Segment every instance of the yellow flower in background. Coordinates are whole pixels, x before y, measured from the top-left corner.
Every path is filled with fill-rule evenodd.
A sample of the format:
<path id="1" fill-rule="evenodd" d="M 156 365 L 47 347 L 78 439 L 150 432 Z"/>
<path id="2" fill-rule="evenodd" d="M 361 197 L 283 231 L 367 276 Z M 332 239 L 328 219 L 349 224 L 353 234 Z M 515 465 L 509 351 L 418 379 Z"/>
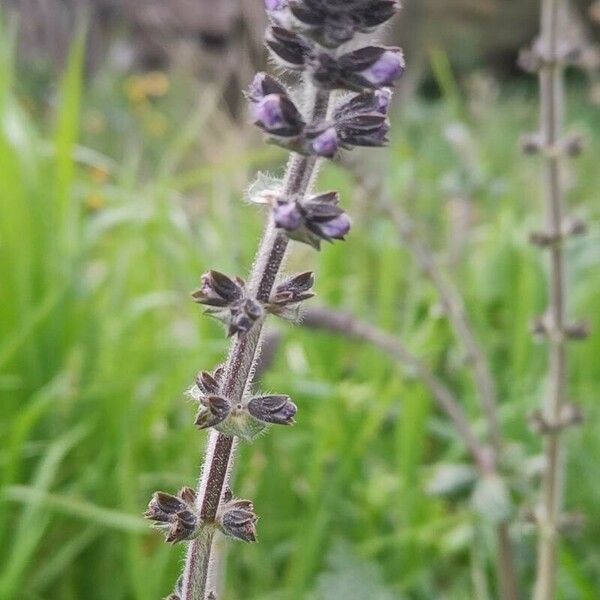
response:
<path id="1" fill-rule="evenodd" d="M 96 184 L 99 185 L 106 183 L 109 177 L 109 172 L 105 168 L 97 166 L 92 166 L 88 171 L 91 181 Z"/>
<path id="2" fill-rule="evenodd" d="M 159 71 L 153 71 L 144 74 L 132 75 L 125 80 L 124 89 L 125 93 L 128 99 L 131 103 L 137 104 L 145 102 L 152 98 L 156 98 L 164 96 L 168 91 L 170 86 L 170 82 L 166 73 Z"/>
<path id="3" fill-rule="evenodd" d="M 86 210 L 90 212 L 96 212 L 100 210 L 104 207 L 106 203 L 105 198 L 102 194 L 95 192 L 88 195 L 85 200 L 84 205 Z"/>

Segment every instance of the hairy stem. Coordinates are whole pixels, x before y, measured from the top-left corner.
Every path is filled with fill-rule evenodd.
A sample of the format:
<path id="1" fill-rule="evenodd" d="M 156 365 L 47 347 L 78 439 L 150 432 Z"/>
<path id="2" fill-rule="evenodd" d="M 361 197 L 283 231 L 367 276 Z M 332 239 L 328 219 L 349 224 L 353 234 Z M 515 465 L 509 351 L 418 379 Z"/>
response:
<path id="1" fill-rule="evenodd" d="M 215 521 L 220 502 L 232 470 L 232 456 L 236 443 L 234 438 L 211 430 L 207 450 L 198 488 L 197 505 L 201 519 L 208 524 Z M 250 382 L 261 345 L 262 323 L 258 323 L 246 335 L 233 341 L 226 364 L 222 392 L 233 403 L 239 402 Z M 250 290 L 259 301 L 268 301 L 288 247 L 288 238 L 277 230 L 271 217 L 260 244 L 250 279 Z M 214 532 L 189 543 L 183 577 L 182 600 L 206 600 L 211 591 L 211 554 L 213 545 Z M 284 196 L 304 196 L 309 189 L 316 170 L 318 159 L 312 156 L 307 157 L 295 154 L 290 158 L 284 182 Z M 318 121 L 327 115 L 330 93 L 315 90 L 311 110 L 313 120 Z"/>
<path id="2" fill-rule="evenodd" d="M 560 240 L 564 206 L 564 188 L 562 180 L 562 161 L 558 153 L 551 151 L 557 148 L 561 140 L 564 116 L 564 68 L 559 59 L 559 20 L 562 7 L 562 0 L 542 0 L 541 13 L 541 51 L 544 57 L 544 64 L 540 72 L 541 132 L 545 149 L 544 178 L 544 194 L 547 211 L 547 223 L 550 233 Z M 552 600 L 556 594 L 558 524 L 562 503 L 563 461 L 559 427 L 547 435 L 545 451 L 546 460 L 543 478 L 539 525 L 537 576 L 535 590 L 535 600 Z M 567 372 L 566 339 L 564 335 L 565 323 L 565 270 L 562 243 L 553 244 L 550 251 L 549 302 L 548 312 L 549 332 L 549 389 L 544 411 L 546 420 L 550 423 L 557 423 L 566 400 Z"/>

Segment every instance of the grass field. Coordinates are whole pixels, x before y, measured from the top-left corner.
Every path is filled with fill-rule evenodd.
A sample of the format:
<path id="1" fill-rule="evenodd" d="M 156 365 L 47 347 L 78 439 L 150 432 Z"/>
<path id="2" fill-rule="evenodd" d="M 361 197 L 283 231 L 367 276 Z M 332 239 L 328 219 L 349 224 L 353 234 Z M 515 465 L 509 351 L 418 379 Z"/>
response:
<path id="1" fill-rule="evenodd" d="M 17 70 L 11 37 L 6 30 L 0 36 L 0 592 L 1 600 L 148 600 L 169 593 L 181 567 L 181 548 L 168 548 L 140 517 L 152 492 L 194 483 L 206 436 L 193 429 L 194 408 L 183 394 L 196 372 L 220 363 L 228 346 L 219 325 L 203 317 L 188 295 L 208 267 L 244 275 L 251 263 L 262 220 L 261 212 L 241 200 L 257 169 L 279 174 L 286 154 L 262 144 L 250 127 L 232 124 L 218 105 L 219 86 L 200 85 L 176 73 L 125 77 L 104 69 L 89 83 L 81 75 L 81 44 L 75 44 L 67 69 L 57 86 L 48 86 L 49 74 Z M 494 540 L 486 511 L 472 510 L 469 485 L 449 497 L 427 493 L 441 466 L 467 462 L 463 446 L 420 382 L 369 346 L 284 325 L 282 345 L 263 385 L 268 390 L 289 393 L 301 407 L 297 425 L 291 430 L 278 429 L 241 450 L 235 480 L 236 494 L 253 499 L 260 516 L 258 545 L 228 544 L 225 600 L 360 600 L 485 598 L 493 570 Z M 535 90 L 509 84 L 498 95 L 476 96 L 457 91 L 448 72 L 437 73 L 445 93 L 437 100 L 412 99 L 397 107 L 390 150 L 375 152 L 388 194 L 405 205 L 461 290 L 478 336 L 487 349 L 500 391 L 522 581 L 530 586 L 535 549 L 533 531 L 517 516 L 535 501 L 535 466 L 541 445 L 526 423 L 544 393 L 545 349 L 529 335 L 529 322 L 545 305 L 545 269 L 541 256 L 526 240 L 541 216 L 538 161 L 519 156 L 517 138 L 536 125 Z M 287 270 L 316 269 L 318 303 L 343 308 L 398 336 L 452 387 L 481 432 L 483 426 L 463 354 L 440 310 L 435 291 L 422 277 L 392 227 L 341 163 L 324 169 L 319 188 L 340 190 L 356 224 L 349 241 L 315 254 L 296 246 Z M 569 434 L 567 508 L 586 515 L 586 526 L 561 546 L 560 599 L 594 600 L 600 588 L 600 436 L 600 336 L 573 346 L 570 391 L 588 417 L 584 427 Z M 600 112 L 586 104 L 584 91 L 575 86 L 570 111 L 573 122 L 591 133 L 589 152 L 573 166 L 572 211 L 589 219 L 591 233 L 568 246 L 570 311 L 600 332 Z M 469 196 L 473 216 L 460 245 L 451 224 L 452 196 Z M 467 133 L 466 151 L 455 151 L 444 135 L 448 125 L 459 120 Z"/>

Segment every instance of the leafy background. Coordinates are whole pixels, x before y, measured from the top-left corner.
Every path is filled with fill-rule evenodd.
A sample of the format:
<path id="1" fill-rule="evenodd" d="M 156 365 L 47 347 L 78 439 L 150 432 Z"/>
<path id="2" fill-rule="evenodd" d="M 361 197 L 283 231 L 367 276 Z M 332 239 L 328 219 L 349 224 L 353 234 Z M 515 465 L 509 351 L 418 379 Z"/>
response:
<path id="1" fill-rule="evenodd" d="M 207 267 L 244 274 L 251 262 L 262 222 L 261 211 L 241 201 L 257 170 L 280 174 L 285 154 L 264 144 L 246 123 L 234 123 L 220 105 L 221 89 L 182 72 L 117 73 L 106 63 L 90 81 L 83 76 L 83 34 L 75 37 L 65 72 L 51 84 L 16 65 L 13 27 L 3 23 L 0 40 L 0 599 L 146 599 L 168 594 L 181 566 L 181 549 L 167 548 L 139 517 L 152 491 L 193 483 L 206 437 L 193 428 L 194 407 L 183 396 L 195 373 L 220 363 L 228 345 L 219 326 L 201 315 L 188 296 Z M 420 382 L 371 347 L 296 327 L 278 326 L 284 338 L 262 386 L 291 394 L 300 406 L 298 424 L 291 430 L 276 429 L 240 452 L 235 481 L 237 495 L 252 498 L 261 517 L 257 546 L 228 544 L 225 599 L 447 599 L 493 597 L 494 543 L 488 502 L 475 502 L 463 446 Z M 381 171 L 387 193 L 407 208 L 459 287 L 498 381 L 508 456 L 514 467 L 509 510 L 515 515 L 535 502 L 535 468 L 541 442 L 528 428 L 527 416 L 540 402 L 544 392 L 545 350 L 529 335 L 529 322 L 545 305 L 545 264 L 526 239 L 541 218 L 539 163 L 518 155 L 517 139 L 536 124 L 536 89 L 526 81 L 495 82 L 480 72 L 459 86 L 442 55 L 433 55 L 436 94 L 404 98 L 394 116 L 392 147 L 378 153 L 372 167 Z M 430 285 L 422 277 L 377 204 L 357 182 L 350 163 L 326 166 L 319 187 L 339 189 L 356 225 L 350 240 L 317 254 L 296 247 L 287 270 L 315 268 L 319 303 L 344 309 L 398 336 L 452 386 L 479 430 L 483 428 L 467 366 Z M 584 427 L 569 434 L 567 507 L 586 514 L 586 526 L 561 546 L 560 598 L 595 600 L 600 588 L 600 498 L 598 417 L 600 339 L 596 334 L 573 347 L 570 392 L 588 415 Z M 573 77 L 570 118 L 590 135 L 590 151 L 573 167 L 570 196 L 574 212 L 589 219 L 591 233 L 568 246 L 570 313 L 588 318 L 593 331 L 600 331 L 599 111 L 587 103 L 583 82 Z M 514 526 L 523 581 L 531 584 L 535 540 L 531 528 L 517 517 Z M 470 197 L 473 214 L 455 261 L 447 260 L 455 239 L 451 198 Z M 471 161 L 452 144 L 452 131 L 461 135 Z"/>

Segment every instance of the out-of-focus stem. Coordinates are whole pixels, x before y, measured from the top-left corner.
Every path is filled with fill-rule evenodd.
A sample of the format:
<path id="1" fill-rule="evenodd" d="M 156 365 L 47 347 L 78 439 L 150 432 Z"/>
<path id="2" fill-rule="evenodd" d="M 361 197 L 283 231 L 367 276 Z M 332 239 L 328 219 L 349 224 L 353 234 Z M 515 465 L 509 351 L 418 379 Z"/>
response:
<path id="1" fill-rule="evenodd" d="M 441 302 L 453 328 L 459 340 L 463 344 L 473 368 L 475 382 L 482 407 L 486 417 L 489 435 L 495 454 L 499 454 L 501 447 L 501 431 L 498 414 L 496 387 L 489 366 L 486 355 L 474 335 L 472 326 L 465 312 L 462 298 L 454 286 L 446 279 L 431 252 L 418 238 L 411 220 L 399 206 L 388 200 L 383 200 L 385 210 L 389 213 L 403 242 L 409 249 L 420 269 L 431 280 L 437 291 Z"/>
<path id="2" fill-rule="evenodd" d="M 325 308 L 309 308 L 303 314 L 302 322 L 303 326 L 332 332 L 369 343 L 378 348 L 399 363 L 412 370 L 429 390 L 441 409 L 451 420 L 477 466 L 484 473 L 489 474 L 492 466 L 488 452 L 476 435 L 458 400 L 450 389 L 440 380 L 434 374 L 424 362 L 417 357 L 400 341 L 394 336 L 356 318 L 349 314 Z"/>
<path id="3" fill-rule="evenodd" d="M 207 523 L 214 523 L 223 493 L 230 477 L 233 453 L 236 443 L 235 438 L 211 430 L 203 468 L 198 488 L 197 505 L 201 520 Z M 226 364 L 221 393 L 234 404 L 240 401 L 251 380 L 261 345 L 262 323 L 257 323 L 246 335 L 233 341 Z M 267 302 L 286 254 L 289 239 L 277 229 L 271 217 L 261 241 L 250 279 L 250 291 L 260 302 Z M 207 529 L 203 535 L 189 543 L 183 577 L 182 600 L 206 600 L 211 592 L 212 576 L 211 556 L 213 544 L 214 531 Z M 307 157 L 294 154 L 290 159 L 284 183 L 284 195 L 304 196 L 309 189 L 316 170 L 318 159 L 312 156 Z M 311 112 L 314 121 L 326 117 L 330 93 L 315 90 Z"/>
<path id="4" fill-rule="evenodd" d="M 417 357 L 395 337 L 367 323 L 361 321 L 348 314 L 325 308 L 311 308 L 304 312 L 302 322 L 304 326 L 333 332 L 370 343 L 413 371 L 429 390 L 443 412 L 448 416 L 473 459 L 482 476 L 490 475 L 496 472 L 497 466 L 489 451 L 477 437 L 458 399 L 448 387 Z M 500 523 L 496 530 L 498 553 L 497 566 L 501 600 L 518 600 L 519 594 L 512 545 L 507 523 Z"/>
<path id="5" fill-rule="evenodd" d="M 562 0 L 542 0 L 540 50 L 543 57 L 543 65 L 539 75 L 541 111 L 540 127 L 544 148 L 544 192 L 549 233 L 560 240 L 563 219 L 564 201 L 564 188 L 562 180 L 562 159 L 558 152 L 552 151 L 558 148 L 562 135 L 564 115 L 564 68 L 559 57 L 560 47 L 559 29 Z M 537 575 L 534 596 L 535 600 L 553 600 L 556 595 L 556 587 L 558 528 L 562 499 L 563 475 L 563 462 L 560 427 L 547 434 L 545 452 L 545 466 L 543 478 L 541 504 L 538 516 L 539 524 Z M 549 304 L 547 316 L 549 325 L 549 388 L 544 410 L 545 419 L 550 423 L 557 423 L 566 400 L 567 376 L 567 364 L 565 328 L 565 269 L 562 242 L 558 241 L 550 249 Z"/>
<path id="6" fill-rule="evenodd" d="M 462 297 L 454 286 L 445 277 L 431 252 L 419 239 L 410 219 L 399 206 L 388 200 L 383 199 L 384 207 L 392 219 L 402 240 L 409 249 L 419 267 L 435 286 L 442 304 L 456 335 L 465 348 L 471 364 L 478 396 L 486 419 L 489 437 L 493 453 L 491 471 L 497 470 L 502 451 L 502 433 L 498 415 L 498 406 L 496 386 L 491 372 L 486 354 L 475 337 L 472 326 L 465 311 Z M 497 568 L 501 600 L 518 600 L 518 585 L 511 540 L 507 523 L 499 523 L 496 533 L 498 550 Z"/>

